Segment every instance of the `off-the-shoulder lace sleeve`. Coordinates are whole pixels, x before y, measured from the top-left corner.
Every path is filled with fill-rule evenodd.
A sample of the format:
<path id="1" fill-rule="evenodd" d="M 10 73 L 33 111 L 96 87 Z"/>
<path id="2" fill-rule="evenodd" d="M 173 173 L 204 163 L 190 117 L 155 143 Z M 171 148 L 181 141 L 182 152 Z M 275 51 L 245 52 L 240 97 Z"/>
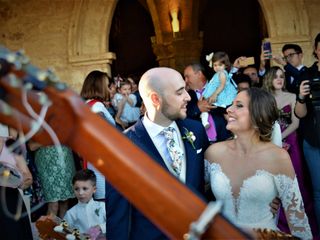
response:
<path id="1" fill-rule="evenodd" d="M 205 172 L 204 176 L 205 174 L 205 181 L 206 185 L 208 183 L 210 183 L 210 171 L 211 173 L 210 166 L 210 162 L 205 159 L 204 162 L 205 169 L 204 174 Z"/>
<path id="2" fill-rule="evenodd" d="M 312 239 L 312 235 L 310 227 L 307 216 L 305 212 L 302 198 L 296 177 L 293 179 L 285 175 L 275 175 L 275 181 L 279 195 L 283 205 L 288 223 L 292 235 L 296 236 L 303 239 Z"/>
<path id="3" fill-rule="evenodd" d="M 210 180 L 212 172 L 214 173 L 218 171 L 221 172 L 221 168 L 220 164 L 216 163 L 215 162 L 211 163 L 205 159 L 204 162 L 205 160 L 205 183 L 208 184 L 210 183 Z"/>

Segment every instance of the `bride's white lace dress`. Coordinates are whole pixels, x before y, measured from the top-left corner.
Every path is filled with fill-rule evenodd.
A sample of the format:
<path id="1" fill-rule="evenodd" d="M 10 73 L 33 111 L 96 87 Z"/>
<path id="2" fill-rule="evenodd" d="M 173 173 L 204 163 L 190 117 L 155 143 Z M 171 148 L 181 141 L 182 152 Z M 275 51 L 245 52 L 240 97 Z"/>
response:
<path id="1" fill-rule="evenodd" d="M 303 203 L 296 178 L 292 179 L 285 175 L 274 175 L 264 170 L 257 170 L 255 175 L 247 178 L 243 183 L 238 196 L 234 196 L 230 180 L 222 171 L 221 166 L 216 163 L 211 163 L 206 162 L 206 177 L 210 179 L 211 187 L 214 194 L 217 200 L 222 200 L 224 205 L 222 212 L 229 220 L 240 227 L 251 228 L 267 228 L 277 230 L 277 225 L 276 220 L 270 210 L 269 205 L 276 196 L 280 197 L 283 206 L 285 210 L 289 215 L 288 223 L 291 230 L 292 235 L 305 239 L 312 239 L 311 231 L 306 214 L 304 212 Z"/>

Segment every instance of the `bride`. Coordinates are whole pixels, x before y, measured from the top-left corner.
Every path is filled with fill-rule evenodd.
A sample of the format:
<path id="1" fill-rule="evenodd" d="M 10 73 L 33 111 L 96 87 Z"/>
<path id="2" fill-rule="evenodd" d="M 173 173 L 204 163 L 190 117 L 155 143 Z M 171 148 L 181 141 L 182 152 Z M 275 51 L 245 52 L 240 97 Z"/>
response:
<path id="1" fill-rule="evenodd" d="M 312 239 L 312 235 L 303 204 L 295 173 L 288 154 L 286 151 L 270 142 L 273 123 L 277 120 L 278 116 L 277 107 L 275 100 L 272 95 L 264 90 L 255 88 L 239 92 L 232 105 L 227 109 L 228 119 L 227 129 L 231 131 L 236 137 L 232 140 L 226 141 L 214 144 L 209 147 L 205 153 L 205 158 L 209 163 L 209 172 L 212 190 L 217 200 L 222 200 L 224 204 L 223 210 L 223 214 L 237 226 L 245 228 L 267 228 L 277 230 L 277 225 L 276 220 L 270 210 L 269 204 L 276 196 L 281 199 L 292 235 L 305 239 Z"/>

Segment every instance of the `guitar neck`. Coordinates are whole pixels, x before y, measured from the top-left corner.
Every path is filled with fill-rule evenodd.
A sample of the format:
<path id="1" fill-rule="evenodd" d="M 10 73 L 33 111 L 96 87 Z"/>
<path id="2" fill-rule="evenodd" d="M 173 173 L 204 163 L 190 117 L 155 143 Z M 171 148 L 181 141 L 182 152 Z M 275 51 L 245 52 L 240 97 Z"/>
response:
<path id="1" fill-rule="evenodd" d="M 45 120 L 57 135 L 61 143 L 70 147 L 94 165 L 98 170 L 104 174 L 110 183 L 165 233 L 171 238 L 180 239 L 189 231 L 189 224 L 198 219 L 207 204 L 194 194 L 185 186 L 157 164 L 126 137 L 96 114 L 91 111 L 77 94 L 70 90 L 62 88 L 57 84 L 42 85 L 38 84 L 50 101 L 50 106 L 46 114 Z M 25 133 L 34 128 L 34 120 L 22 100 L 24 95 L 23 84 L 19 85 L 13 84 L 8 74 L 4 73 L 0 80 L 0 86 L 3 91 L 0 96 L 5 102 L 10 104 L 11 108 L 8 112 L 4 103 L 0 103 L 0 121 L 17 129 L 22 129 Z M 233 238 L 244 239 L 249 237 L 234 227 L 222 217 L 218 215 L 207 231 L 204 237 L 209 238 Z M 33 108 L 35 112 L 39 114 L 44 104 L 40 100 L 39 91 L 27 91 L 27 101 Z M 54 144 L 49 135 L 42 127 L 32 139 L 43 145 Z M 24 82 L 26 77 L 22 75 L 17 77 Z"/>
<path id="2" fill-rule="evenodd" d="M 93 164 L 99 171 L 103 173 L 111 184 L 160 228 L 171 238 L 181 239 L 184 234 L 188 232 L 190 223 L 196 220 L 205 208 L 207 204 L 199 198 L 151 159 L 148 155 L 141 150 L 115 128 L 96 115 L 91 113 L 87 107 L 82 105 L 77 107 L 83 113 L 82 120 L 77 129 L 74 133 L 74 137 L 68 141 L 68 145 Z M 210 226 L 207 232 L 208 236 L 217 236 L 227 238 L 248 238 L 232 226 L 223 217 L 219 216 L 215 220 L 215 224 Z M 168 198 L 168 196 L 176 196 L 179 192 L 179 197 Z"/>

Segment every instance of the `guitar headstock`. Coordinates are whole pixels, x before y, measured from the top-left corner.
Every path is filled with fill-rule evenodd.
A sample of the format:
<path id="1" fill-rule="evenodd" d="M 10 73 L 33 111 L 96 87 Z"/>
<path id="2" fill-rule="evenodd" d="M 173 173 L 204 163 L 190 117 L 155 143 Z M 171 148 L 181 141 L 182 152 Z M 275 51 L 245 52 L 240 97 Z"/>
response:
<path id="1" fill-rule="evenodd" d="M 29 58 L 25 56 L 23 52 L 12 52 L 0 46 L 0 118 L 1 122 L 17 129 L 22 129 L 25 133 L 35 128 L 39 127 L 39 116 L 45 112 L 45 120 L 51 127 L 58 136 L 61 143 L 67 143 L 72 134 L 76 129 L 78 121 L 81 117 L 82 112 L 77 112 L 77 107 L 85 109 L 83 115 L 90 109 L 83 104 L 82 99 L 74 92 L 67 88 L 66 84 L 59 82 L 58 78 L 51 69 L 46 70 L 42 70 L 30 64 Z M 34 137 L 35 140 L 45 145 L 53 144 L 51 138 L 41 127 Z"/>

